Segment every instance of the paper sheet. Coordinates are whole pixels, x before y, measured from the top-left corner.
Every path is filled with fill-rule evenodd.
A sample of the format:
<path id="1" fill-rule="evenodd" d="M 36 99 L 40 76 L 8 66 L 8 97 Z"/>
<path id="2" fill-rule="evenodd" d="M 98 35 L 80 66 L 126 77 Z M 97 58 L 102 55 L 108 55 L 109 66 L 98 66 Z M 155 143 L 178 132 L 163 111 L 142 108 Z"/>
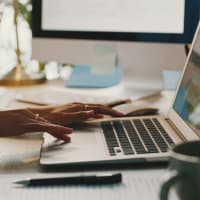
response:
<path id="1" fill-rule="evenodd" d="M 46 199 L 51 200 L 57 200 L 70 199 L 81 200 L 85 199 L 90 200 L 101 200 L 105 199 L 114 200 L 120 200 L 124 199 L 129 200 L 159 200 L 159 193 L 163 178 L 162 178 L 166 171 L 162 170 L 126 170 L 122 172 L 123 178 L 123 182 L 120 184 L 105 186 L 65 186 L 43 187 L 37 187 L 27 188 L 16 186 L 13 182 L 27 177 L 27 174 L 4 175 L 0 175 L 0 189 L 1 199 L 14 200 L 20 199 L 21 200 L 42 200 Z M 32 176 L 41 177 L 41 174 L 28 174 L 28 176 Z M 52 176 L 52 174 L 46 174 L 42 176 Z M 175 194 L 172 194 L 174 198 L 169 198 L 175 200 Z"/>

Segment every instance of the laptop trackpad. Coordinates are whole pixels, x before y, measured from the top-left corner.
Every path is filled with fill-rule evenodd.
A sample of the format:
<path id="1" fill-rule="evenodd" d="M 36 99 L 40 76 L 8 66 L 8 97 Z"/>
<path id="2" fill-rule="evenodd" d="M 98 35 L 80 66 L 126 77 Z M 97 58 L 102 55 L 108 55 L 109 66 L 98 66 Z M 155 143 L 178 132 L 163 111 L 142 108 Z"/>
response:
<path id="1" fill-rule="evenodd" d="M 80 146 L 87 145 L 91 145 L 89 144 L 93 145 L 97 143 L 95 132 L 95 129 L 92 133 L 89 129 L 88 131 L 86 130 L 82 131 L 74 131 L 74 132 L 71 136 L 71 142 L 76 145 L 82 145 Z"/>
<path id="2" fill-rule="evenodd" d="M 92 126 L 88 128 L 84 127 L 83 129 L 79 128 L 74 128 L 73 133 L 69 135 L 71 138 L 71 142 L 69 143 L 64 143 L 63 141 L 59 141 L 54 137 L 46 133 L 44 135 L 44 145 L 42 146 L 49 148 L 47 147 L 56 146 L 62 145 L 60 146 L 82 145 L 80 146 L 91 145 L 89 144 L 93 145 L 97 143 L 97 141 L 96 134 L 94 133 L 99 133 L 100 131 L 100 129 L 96 127 L 92 127 Z"/>
<path id="3" fill-rule="evenodd" d="M 58 141 L 54 138 L 48 134 L 45 134 L 45 136 L 43 148 L 40 162 L 44 164 L 45 163 L 65 163 L 75 162 L 79 161 L 84 161 L 85 159 L 90 160 L 95 160 L 96 156 L 102 157 L 102 155 L 106 152 L 102 151 L 102 144 L 100 138 L 100 130 L 98 127 L 94 127 L 90 126 L 92 127 L 81 129 L 83 130 L 79 130 L 75 128 L 71 136 L 71 142 L 69 143 L 63 143 L 62 141 Z"/>

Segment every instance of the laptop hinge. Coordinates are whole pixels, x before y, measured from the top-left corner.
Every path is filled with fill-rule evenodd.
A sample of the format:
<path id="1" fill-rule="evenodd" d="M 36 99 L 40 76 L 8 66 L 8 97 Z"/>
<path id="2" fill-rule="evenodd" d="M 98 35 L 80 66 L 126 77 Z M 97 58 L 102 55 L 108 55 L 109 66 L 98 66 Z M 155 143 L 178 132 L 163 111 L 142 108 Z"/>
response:
<path id="1" fill-rule="evenodd" d="M 165 119 L 167 122 L 172 128 L 180 138 L 183 142 L 186 142 L 187 140 L 183 134 L 181 132 L 176 126 L 169 118 L 165 118 Z"/>

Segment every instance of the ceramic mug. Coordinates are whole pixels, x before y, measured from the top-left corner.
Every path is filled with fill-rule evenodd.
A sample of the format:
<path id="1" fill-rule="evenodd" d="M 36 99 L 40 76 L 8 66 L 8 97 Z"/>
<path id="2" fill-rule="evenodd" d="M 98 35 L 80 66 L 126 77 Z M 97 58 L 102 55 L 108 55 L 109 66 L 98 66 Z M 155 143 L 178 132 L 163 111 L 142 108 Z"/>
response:
<path id="1" fill-rule="evenodd" d="M 200 141 L 193 141 L 185 143 L 174 146 L 171 150 L 170 163 L 169 167 L 170 169 L 170 178 L 162 185 L 160 193 L 160 200 L 168 200 L 168 195 L 171 187 L 174 187 L 180 200 L 200 200 Z"/>

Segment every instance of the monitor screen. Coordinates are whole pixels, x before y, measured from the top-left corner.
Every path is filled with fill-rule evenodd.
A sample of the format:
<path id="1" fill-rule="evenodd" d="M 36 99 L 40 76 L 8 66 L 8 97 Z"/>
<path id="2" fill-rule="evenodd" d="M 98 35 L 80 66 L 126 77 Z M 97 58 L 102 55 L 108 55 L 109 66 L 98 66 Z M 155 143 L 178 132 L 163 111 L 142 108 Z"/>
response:
<path id="1" fill-rule="evenodd" d="M 86 0 L 82 1 L 76 0 L 59 0 L 55 1 L 43 0 L 33 0 L 33 30 L 34 36 L 71 38 L 86 39 L 113 40 L 140 41 L 190 43 L 192 39 L 197 25 L 199 14 L 197 3 L 197 0 L 126 0 Z"/>

